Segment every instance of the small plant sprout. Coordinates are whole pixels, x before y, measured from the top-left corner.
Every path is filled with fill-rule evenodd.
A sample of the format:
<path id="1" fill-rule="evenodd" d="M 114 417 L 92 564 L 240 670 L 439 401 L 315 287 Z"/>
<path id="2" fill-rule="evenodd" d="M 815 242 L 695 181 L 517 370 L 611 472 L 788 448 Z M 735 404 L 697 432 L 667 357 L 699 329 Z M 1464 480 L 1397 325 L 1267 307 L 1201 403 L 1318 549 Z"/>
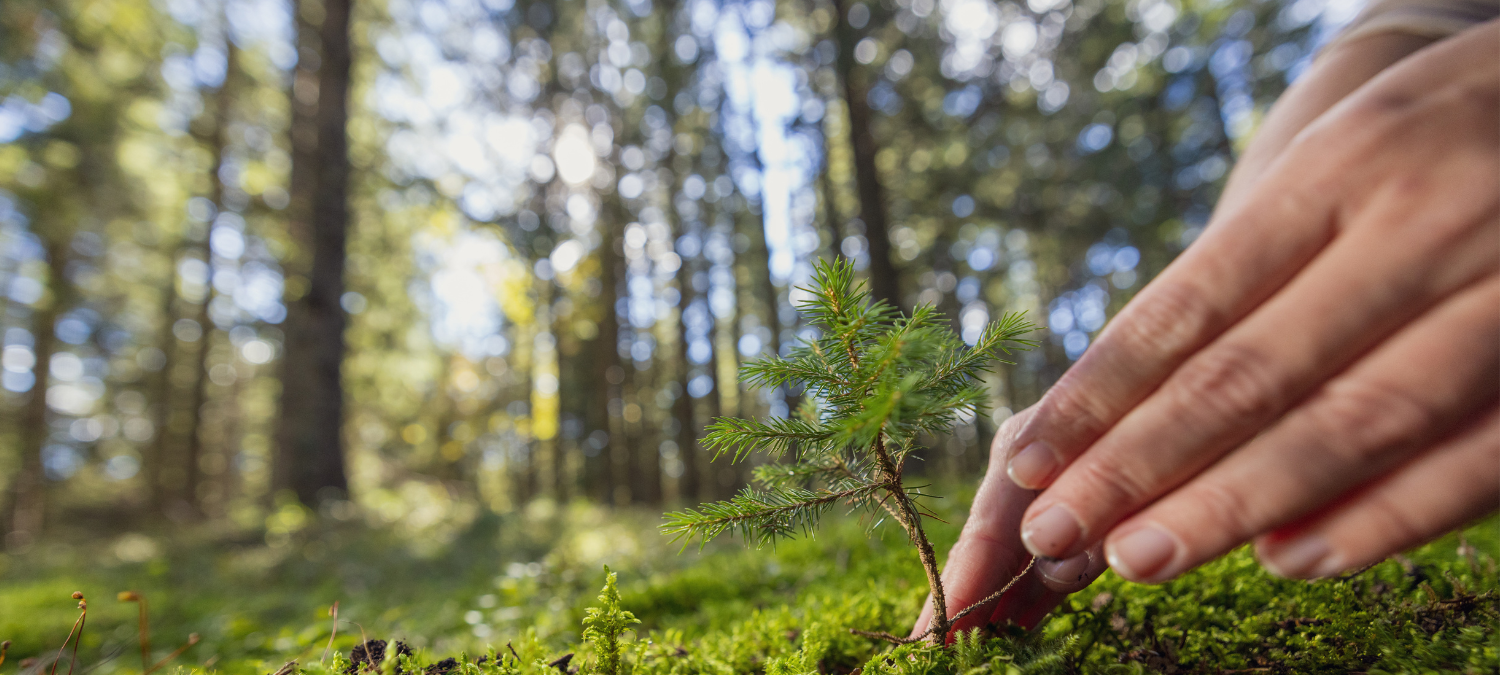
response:
<path id="1" fill-rule="evenodd" d="M 331 634 L 322 656 L 320 663 L 326 660 L 337 634 L 338 618 L 338 610 L 339 604 L 336 600 L 330 608 L 328 613 L 332 620 Z"/>
<path id="2" fill-rule="evenodd" d="M 588 608 L 583 621 L 584 628 L 582 636 L 592 647 L 597 657 L 594 672 L 604 675 L 624 675 L 629 671 L 625 662 L 626 644 L 619 638 L 629 627 L 640 622 L 632 613 L 621 608 L 621 599 L 616 585 L 617 575 L 605 567 L 606 579 L 604 587 L 598 597 L 601 606 Z"/>
<path id="3" fill-rule="evenodd" d="M 821 516 L 837 504 L 874 514 L 884 511 L 901 526 L 917 550 L 931 588 L 935 611 L 931 628 L 915 640 L 882 633 L 855 632 L 901 644 L 924 638 L 941 645 L 957 616 L 950 618 L 935 553 L 922 525 L 922 517 L 935 517 L 918 501 L 927 495 L 903 483 L 907 460 L 919 453 L 918 434 L 947 431 L 960 418 L 978 413 L 988 396 L 978 376 L 1006 355 L 1036 346 L 1036 341 L 1023 338 L 1036 328 L 1019 313 L 1009 313 L 989 325 L 970 348 L 948 328 L 946 319 L 930 305 L 918 306 L 908 318 L 884 302 L 871 302 L 863 282 L 857 282 L 850 262 L 818 262 L 811 288 L 799 289 L 811 297 L 797 308 L 821 333 L 816 339 L 807 340 L 784 358 L 771 357 L 746 364 L 740 378 L 754 387 L 804 386 L 802 404 L 794 417 L 760 420 L 720 418 L 709 426 L 703 447 L 740 461 L 755 450 L 792 461 L 758 466 L 753 477 L 764 489 L 746 489 L 732 499 L 665 514 L 664 532 L 687 543 L 696 538 L 702 543 L 729 532 L 757 545 L 812 531 Z"/>
<path id="4" fill-rule="evenodd" d="M 139 608 L 138 621 L 138 634 L 142 661 L 143 675 L 149 675 L 172 661 L 200 641 L 199 635 L 195 633 L 189 635 L 188 642 L 154 664 L 150 662 L 151 645 L 150 640 L 148 605 L 143 593 L 136 591 L 124 591 L 117 594 L 117 599 L 122 602 L 137 602 Z M 75 597 L 82 596 L 75 593 Z"/>
<path id="5" fill-rule="evenodd" d="M 74 644 L 74 648 L 68 674 L 72 673 L 76 663 L 78 646 L 82 639 L 82 635 L 86 620 L 87 610 L 87 602 L 82 592 L 76 591 L 71 594 L 72 599 L 78 600 L 78 608 L 81 614 L 73 626 L 53 662 L 50 675 L 55 675 L 58 665 L 70 641 Z"/>
<path id="6" fill-rule="evenodd" d="M 118 593 L 117 599 L 122 602 L 137 602 L 139 611 L 138 624 L 138 631 L 143 673 L 150 669 L 150 648 L 149 625 L 147 602 L 143 595 L 136 591 L 126 591 Z"/>

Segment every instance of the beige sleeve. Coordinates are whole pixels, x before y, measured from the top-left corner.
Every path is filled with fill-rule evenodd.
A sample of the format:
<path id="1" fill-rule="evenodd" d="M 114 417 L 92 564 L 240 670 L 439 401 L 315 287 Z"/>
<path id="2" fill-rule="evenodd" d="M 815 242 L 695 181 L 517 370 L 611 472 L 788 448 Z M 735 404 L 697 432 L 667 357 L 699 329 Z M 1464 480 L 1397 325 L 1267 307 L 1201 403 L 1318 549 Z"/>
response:
<path id="1" fill-rule="evenodd" d="M 1324 53 L 1336 44 L 1347 42 L 1374 34 L 1393 31 L 1431 38 L 1435 40 L 1448 37 L 1475 25 L 1500 17 L 1500 0 L 1374 0 L 1329 44 L 1322 49 Z"/>

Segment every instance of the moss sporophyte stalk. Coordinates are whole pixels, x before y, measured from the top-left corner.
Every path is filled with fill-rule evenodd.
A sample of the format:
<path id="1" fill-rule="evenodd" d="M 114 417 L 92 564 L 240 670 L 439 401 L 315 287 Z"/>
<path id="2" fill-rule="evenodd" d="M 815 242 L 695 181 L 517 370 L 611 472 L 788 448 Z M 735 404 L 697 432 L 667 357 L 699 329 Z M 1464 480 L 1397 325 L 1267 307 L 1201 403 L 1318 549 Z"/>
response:
<path id="1" fill-rule="evenodd" d="M 737 534 L 756 546 L 812 531 L 821 516 L 837 505 L 865 513 L 874 527 L 888 516 L 903 528 L 924 566 L 934 604 L 934 620 L 927 631 L 916 638 L 901 638 L 887 633 L 855 632 L 901 644 L 923 639 L 941 645 L 955 620 L 999 596 L 995 594 L 950 616 L 933 546 L 923 528 L 923 518 L 936 517 L 921 502 L 927 495 L 903 482 L 907 461 L 923 450 L 917 441 L 920 434 L 943 432 L 982 409 L 989 395 L 977 377 L 1010 353 L 1036 346 L 1036 341 L 1022 337 L 1036 329 L 1021 313 L 1008 313 L 988 326 L 971 348 L 948 328 L 946 319 L 930 305 L 918 306 L 908 317 L 884 302 L 873 301 L 848 261 L 817 263 L 807 299 L 796 307 L 820 333 L 817 338 L 804 341 L 785 358 L 772 356 L 743 366 L 740 380 L 759 388 L 795 385 L 804 389 L 801 405 L 792 417 L 755 420 L 720 418 L 708 427 L 703 447 L 739 462 L 757 450 L 784 462 L 764 464 L 753 471 L 760 489 L 747 488 L 731 499 L 665 514 L 664 532 L 687 543 L 697 538 L 702 544 L 724 533 Z"/>

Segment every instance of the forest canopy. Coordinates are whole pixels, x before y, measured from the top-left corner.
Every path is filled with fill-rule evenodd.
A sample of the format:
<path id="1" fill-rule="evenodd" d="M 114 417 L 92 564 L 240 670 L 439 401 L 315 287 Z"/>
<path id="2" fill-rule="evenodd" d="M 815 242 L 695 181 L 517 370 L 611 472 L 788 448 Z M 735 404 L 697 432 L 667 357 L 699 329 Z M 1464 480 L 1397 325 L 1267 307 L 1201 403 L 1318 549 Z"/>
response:
<path id="1" fill-rule="evenodd" d="M 795 307 L 818 259 L 847 258 L 877 298 L 905 311 L 931 303 L 970 345 L 992 319 L 1021 310 L 1040 325 L 1041 347 L 984 379 L 994 406 L 921 443 L 934 450 L 917 470 L 933 476 L 978 475 L 994 425 L 1037 398 L 1087 346 L 1109 317 L 1201 231 L 1235 156 L 1275 98 L 1358 6 L 1357 1 L 995 0 L 8 0 L 0 5 L 0 292 L 4 299 L 0 448 L 0 530 L 15 549 L 73 515 L 119 522 L 216 520 L 282 532 L 300 503 L 339 518 L 362 511 L 411 532 L 450 532 L 485 512 L 507 513 L 540 498 L 620 504 L 690 503 L 733 495 L 756 464 L 711 464 L 701 441 L 710 419 L 786 417 L 804 392 L 785 385 L 753 390 L 735 378 L 740 365 L 817 336 Z"/>

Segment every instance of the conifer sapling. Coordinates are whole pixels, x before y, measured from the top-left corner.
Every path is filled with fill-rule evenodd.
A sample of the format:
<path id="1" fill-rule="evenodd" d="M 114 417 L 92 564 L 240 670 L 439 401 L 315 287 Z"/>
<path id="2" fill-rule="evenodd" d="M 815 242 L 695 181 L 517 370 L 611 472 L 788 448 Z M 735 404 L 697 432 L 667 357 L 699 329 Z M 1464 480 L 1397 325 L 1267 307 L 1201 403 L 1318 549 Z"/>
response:
<path id="1" fill-rule="evenodd" d="M 740 461 L 756 450 L 787 462 L 757 466 L 753 476 L 763 489 L 747 488 L 731 499 L 666 514 L 662 531 L 686 543 L 698 538 L 702 543 L 729 532 L 757 545 L 812 531 L 821 516 L 836 505 L 889 516 L 901 526 L 919 553 L 935 601 L 933 623 L 922 637 L 941 644 L 954 621 L 979 605 L 971 606 L 950 618 L 935 555 L 921 520 L 932 515 L 919 500 L 926 495 L 903 483 L 907 461 L 923 449 L 917 443 L 919 434 L 945 431 L 962 417 L 978 413 L 988 397 L 978 375 L 1013 351 L 1033 347 L 1037 342 L 1022 337 L 1036 328 L 1019 313 L 1009 313 L 989 325 L 970 348 L 947 327 L 945 318 L 930 305 L 918 306 L 908 318 L 884 302 L 871 302 L 863 282 L 856 282 L 852 264 L 843 261 L 817 263 L 808 299 L 797 308 L 822 334 L 792 350 L 787 358 L 770 357 L 746 364 L 740 378 L 754 387 L 803 386 L 803 401 L 794 417 L 757 420 L 720 418 L 708 427 L 703 447 Z M 911 642 L 888 634 L 857 632 L 895 642 Z"/>

